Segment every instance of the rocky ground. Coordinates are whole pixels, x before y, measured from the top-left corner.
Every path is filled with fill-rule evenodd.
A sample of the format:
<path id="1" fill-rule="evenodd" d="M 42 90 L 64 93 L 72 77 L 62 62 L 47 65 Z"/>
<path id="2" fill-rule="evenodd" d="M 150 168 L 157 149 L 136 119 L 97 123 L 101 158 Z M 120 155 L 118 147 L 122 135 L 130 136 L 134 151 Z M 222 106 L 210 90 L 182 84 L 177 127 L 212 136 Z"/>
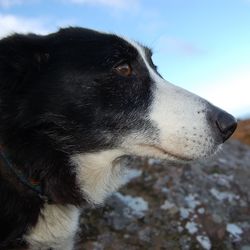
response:
<path id="1" fill-rule="evenodd" d="M 87 206 L 83 209 L 83 215 L 81 221 L 81 229 L 78 246 L 78 250 L 100 250 L 104 249 L 111 250 L 122 250 L 127 249 L 131 250 L 144 249 L 191 250 L 200 249 L 229 250 L 233 249 L 250 250 L 250 146 L 242 144 L 238 141 L 232 140 L 225 144 L 217 156 L 212 159 L 192 164 L 176 165 L 150 159 L 126 159 L 124 163 L 130 167 L 126 180 L 127 184 L 110 198 L 103 207 L 95 208 Z"/>

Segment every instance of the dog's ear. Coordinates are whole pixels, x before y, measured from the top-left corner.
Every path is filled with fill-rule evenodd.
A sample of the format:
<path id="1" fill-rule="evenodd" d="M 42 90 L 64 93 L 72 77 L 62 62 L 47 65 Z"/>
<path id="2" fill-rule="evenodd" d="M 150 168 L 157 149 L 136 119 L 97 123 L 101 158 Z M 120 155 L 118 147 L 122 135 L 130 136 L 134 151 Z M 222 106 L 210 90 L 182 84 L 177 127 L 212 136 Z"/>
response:
<path id="1" fill-rule="evenodd" d="M 33 74 L 37 74 L 44 64 L 46 64 L 49 60 L 49 53 L 44 49 L 42 36 L 39 36 L 31 34 L 27 35 L 22 35 L 16 34 L 0 40 L 0 88 L 12 90 L 21 86 L 27 82 Z"/>

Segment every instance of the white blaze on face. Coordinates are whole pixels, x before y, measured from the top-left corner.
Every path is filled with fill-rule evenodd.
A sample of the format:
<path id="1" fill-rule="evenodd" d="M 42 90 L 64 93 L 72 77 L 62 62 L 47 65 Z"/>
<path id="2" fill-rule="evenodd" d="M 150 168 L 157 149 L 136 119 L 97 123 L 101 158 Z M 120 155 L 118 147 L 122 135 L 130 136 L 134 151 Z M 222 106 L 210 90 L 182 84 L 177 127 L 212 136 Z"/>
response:
<path id="1" fill-rule="evenodd" d="M 161 152 L 154 147 L 148 147 L 148 150 L 152 151 L 153 155 L 161 158 L 174 159 L 189 160 L 208 156 L 216 150 L 216 145 L 211 128 L 206 117 L 207 108 L 210 104 L 203 99 L 193 94 L 162 79 L 152 68 L 147 61 L 144 49 L 136 43 L 129 41 L 138 51 L 148 70 L 154 85 L 153 90 L 153 100 L 149 115 L 149 119 L 158 130 L 159 132 L 158 141 L 156 146 L 164 151 L 165 156 L 163 157 Z M 146 144 L 144 149 L 147 147 Z"/>

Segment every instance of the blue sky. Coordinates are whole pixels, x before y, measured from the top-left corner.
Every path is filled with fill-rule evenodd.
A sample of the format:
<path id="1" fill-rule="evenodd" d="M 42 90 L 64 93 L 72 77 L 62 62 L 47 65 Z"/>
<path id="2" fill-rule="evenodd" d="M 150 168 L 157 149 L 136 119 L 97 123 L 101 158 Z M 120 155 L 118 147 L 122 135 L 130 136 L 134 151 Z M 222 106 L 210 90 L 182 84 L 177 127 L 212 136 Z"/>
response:
<path id="1" fill-rule="evenodd" d="M 204 97 L 215 104 L 239 117 L 250 115 L 250 0 L 150 0 L 26 0 L 0 0 L 0 38 L 12 32 L 33 32 L 45 34 L 56 30 L 60 27 L 71 26 L 82 26 L 121 34 L 145 44 L 154 49 L 154 61 L 158 65 L 160 73 L 169 81 Z"/>

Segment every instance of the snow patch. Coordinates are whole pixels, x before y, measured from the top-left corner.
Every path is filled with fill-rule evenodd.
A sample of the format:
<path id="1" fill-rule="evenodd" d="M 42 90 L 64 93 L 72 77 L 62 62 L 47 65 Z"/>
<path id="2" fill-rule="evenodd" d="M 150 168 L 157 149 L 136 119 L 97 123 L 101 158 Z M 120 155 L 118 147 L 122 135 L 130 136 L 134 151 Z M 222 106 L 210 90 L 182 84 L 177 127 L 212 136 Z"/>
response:
<path id="1" fill-rule="evenodd" d="M 228 202 L 232 202 L 234 200 L 239 200 L 240 198 L 239 196 L 229 192 L 221 192 L 214 188 L 213 188 L 209 190 L 211 191 L 210 192 L 217 200 L 221 201 L 225 201 L 227 200 Z"/>
<path id="2" fill-rule="evenodd" d="M 181 207 L 180 210 L 180 215 L 182 220 L 187 219 L 189 217 L 190 211 L 191 210 Z"/>
<path id="3" fill-rule="evenodd" d="M 148 159 L 148 164 L 151 165 L 156 165 L 161 163 L 162 161 L 158 159 L 157 159 L 152 158 Z"/>
<path id="4" fill-rule="evenodd" d="M 210 239 L 206 236 L 202 235 L 197 235 L 199 236 L 196 236 L 197 241 L 200 243 L 203 248 L 203 249 L 208 250 L 210 250 L 212 246 L 211 243 Z"/>
<path id="5" fill-rule="evenodd" d="M 129 195 L 124 195 L 118 192 L 117 192 L 113 194 L 122 201 L 130 210 L 130 211 L 127 212 L 127 216 L 134 216 L 140 218 L 144 217 L 145 214 L 148 209 L 148 203 L 141 197 L 133 197 Z"/>
<path id="6" fill-rule="evenodd" d="M 227 160 L 222 158 L 219 158 L 218 161 L 222 163 L 227 163 Z"/>
<path id="7" fill-rule="evenodd" d="M 212 180 L 219 184 L 220 185 L 225 187 L 230 188 L 230 182 L 232 182 L 234 178 L 233 175 L 227 175 L 215 173 L 216 174 L 214 174 L 211 176 Z"/>
<path id="8" fill-rule="evenodd" d="M 170 191 L 168 188 L 164 187 L 160 190 L 164 193 L 169 193 Z"/>
<path id="9" fill-rule="evenodd" d="M 189 195 L 184 198 L 184 199 L 186 203 L 186 205 L 188 208 L 181 207 L 180 210 L 180 216 L 182 220 L 185 219 L 189 218 L 191 213 L 192 214 L 195 213 L 195 210 L 197 206 L 201 205 L 201 202 L 197 200 L 197 194 L 189 194 Z M 196 218 L 197 216 L 195 215 L 192 217 Z"/>
<path id="10" fill-rule="evenodd" d="M 197 196 L 196 194 L 192 195 L 194 194 L 189 194 L 189 195 L 185 197 L 185 201 L 186 201 L 188 207 L 194 210 L 197 206 L 201 204 L 200 201 L 196 200 Z"/>
<path id="11" fill-rule="evenodd" d="M 197 223 L 193 222 L 187 222 L 185 226 L 185 227 L 192 236 L 194 234 L 198 231 L 198 227 Z"/>
<path id="12" fill-rule="evenodd" d="M 167 200 L 166 200 L 163 205 L 162 204 L 160 208 L 164 210 L 167 210 L 175 207 L 175 204 L 172 203 Z"/>
<path id="13" fill-rule="evenodd" d="M 126 171 L 124 171 L 124 175 L 122 181 L 122 185 L 124 185 L 131 181 L 131 180 L 140 176 L 141 176 L 142 172 L 142 170 L 132 169 L 126 169 Z"/>
<path id="14" fill-rule="evenodd" d="M 205 212 L 205 208 L 200 208 L 197 210 L 199 214 L 204 214 Z"/>
<path id="15" fill-rule="evenodd" d="M 226 228 L 227 232 L 229 232 L 235 239 L 236 240 L 240 240 L 241 238 L 240 236 L 243 232 L 241 228 L 235 224 L 231 223 L 232 224 L 227 224 Z"/>

